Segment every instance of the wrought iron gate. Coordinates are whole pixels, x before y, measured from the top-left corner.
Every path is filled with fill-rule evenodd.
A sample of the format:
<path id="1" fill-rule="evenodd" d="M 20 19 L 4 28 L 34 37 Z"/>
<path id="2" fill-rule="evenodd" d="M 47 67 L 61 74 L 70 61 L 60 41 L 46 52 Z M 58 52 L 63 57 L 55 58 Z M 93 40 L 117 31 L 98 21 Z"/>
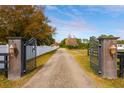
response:
<path id="1" fill-rule="evenodd" d="M 30 71 L 36 68 L 36 50 L 37 42 L 35 38 L 31 38 L 30 40 L 24 42 L 24 72 Z"/>
<path id="2" fill-rule="evenodd" d="M 101 74 L 100 65 L 101 61 L 100 63 L 101 59 L 100 56 L 101 58 L 101 47 L 98 40 L 96 40 L 98 39 L 94 37 L 90 37 L 89 50 L 90 61 L 90 65 L 93 70 L 96 74 Z"/>

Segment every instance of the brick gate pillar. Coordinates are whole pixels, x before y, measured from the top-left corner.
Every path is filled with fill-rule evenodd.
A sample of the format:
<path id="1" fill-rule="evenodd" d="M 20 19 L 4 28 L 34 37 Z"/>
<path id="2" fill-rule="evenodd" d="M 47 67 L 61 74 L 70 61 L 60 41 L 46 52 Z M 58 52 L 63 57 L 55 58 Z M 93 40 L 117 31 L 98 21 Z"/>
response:
<path id="1" fill-rule="evenodd" d="M 11 80 L 16 80 L 20 78 L 23 72 L 23 64 L 24 60 L 23 62 L 23 57 L 24 53 L 23 55 L 24 51 L 23 46 L 23 41 L 21 37 L 10 37 L 8 38 L 9 40 L 8 39 L 9 47 L 9 55 L 8 70 L 8 79 Z"/>
<path id="2" fill-rule="evenodd" d="M 102 77 L 105 78 L 112 79 L 116 79 L 117 77 L 117 41 L 118 37 L 113 37 L 111 38 L 99 38 L 99 41 L 101 45 L 101 59 L 100 63 L 101 61 L 101 65 Z M 111 48 L 113 48 L 114 47 L 113 51 Z"/>

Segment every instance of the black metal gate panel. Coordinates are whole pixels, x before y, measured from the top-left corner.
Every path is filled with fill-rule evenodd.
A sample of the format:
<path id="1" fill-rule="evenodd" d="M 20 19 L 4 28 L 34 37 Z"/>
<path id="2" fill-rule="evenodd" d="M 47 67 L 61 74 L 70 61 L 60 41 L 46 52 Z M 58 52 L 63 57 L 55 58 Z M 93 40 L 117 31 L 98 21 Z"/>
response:
<path id="1" fill-rule="evenodd" d="M 8 72 L 8 53 L 0 53 L 0 73 L 5 75 L 7 78 Z"/>
<path id="2" fill-rule="evenodd" d="M 96 74 L 100 73 L 100 55 L 101 51 L 99 50 L 101 50 L 99 44 L 99 40 L 98 42 L 97 38 L 93 37 L 90 37 L 89 50 L 90 61 L 90 65 L 93 70 Z"/>
<path id="3" fill-rule="evenodd" d="M 117 68 L 118 76 L 120 77 L 124 77 L 124 52 L 118 52 L 117 54 L 118 60 L 118 64 Z"/>
<path id="4" fill-rule="evenodd" d="M 31 38 L 31 39 L 25 42 L 24 47 L 24 61 L 25 59 L 24 66 L 25 72 L 30 71 L 36 68 L 36 50 L 37 42 L 35 38 Z"/>

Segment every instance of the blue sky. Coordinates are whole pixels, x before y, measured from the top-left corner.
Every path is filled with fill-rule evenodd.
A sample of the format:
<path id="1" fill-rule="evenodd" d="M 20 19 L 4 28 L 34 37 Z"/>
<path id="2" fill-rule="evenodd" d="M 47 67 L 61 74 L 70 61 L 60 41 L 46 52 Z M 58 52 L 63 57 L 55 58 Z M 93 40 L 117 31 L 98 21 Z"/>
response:
<path id="1" fill-rule="evenodd" d="M 57 40 L 55 41 L 60 41 L 65 38 L 68 37 L 69 33 L 72 36 L 80 38 L 85 38 L 89 39 L 90 36 L 98 36 L 102 34 L 110 34 L 121 37 L 120 38 L 120 39 L 124 39 L 124 6 L 91 6 L 81 5 L 83 6 L 75 5 L 73 6 L 69 5 L 63 6 L 65 5 L 60 5 L 56 6 L 46 6 L 45 10 L 45 14 L 51 21 L 50 25 L 55 26 L 57 30 L 56 31 L 56 35 L 53 37 Z"/>

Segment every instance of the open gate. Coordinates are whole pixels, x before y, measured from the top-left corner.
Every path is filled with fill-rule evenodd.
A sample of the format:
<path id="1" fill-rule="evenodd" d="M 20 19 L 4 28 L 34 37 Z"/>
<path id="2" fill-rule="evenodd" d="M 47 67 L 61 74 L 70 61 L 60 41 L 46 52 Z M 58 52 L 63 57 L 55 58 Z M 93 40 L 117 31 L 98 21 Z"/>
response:
<path id="1" fill-rule="evenodd" d="M 37 42 L 35 38 L 31 38 L 31 39 L 24 42 L 24 72 L 30 71 L 36 68 L 36 50 Z"/>
<path id="2" fill-rule="evenodd" d="M 89 50 L 90 61 L 90 65 L 93 70 L 96 74 L 101 74 L 101 72 L 100 68 L 101 70 L 100 65 L 101 67 L 100 63 L 101 65 L 100 61 L 102 61 L 100 59 L 101 55 L 100 57 L 101 53 L 101 47 L 99 43 L 99 39 L 98 41 L 97 38 L 93 37 L 90 37 Z"/>

